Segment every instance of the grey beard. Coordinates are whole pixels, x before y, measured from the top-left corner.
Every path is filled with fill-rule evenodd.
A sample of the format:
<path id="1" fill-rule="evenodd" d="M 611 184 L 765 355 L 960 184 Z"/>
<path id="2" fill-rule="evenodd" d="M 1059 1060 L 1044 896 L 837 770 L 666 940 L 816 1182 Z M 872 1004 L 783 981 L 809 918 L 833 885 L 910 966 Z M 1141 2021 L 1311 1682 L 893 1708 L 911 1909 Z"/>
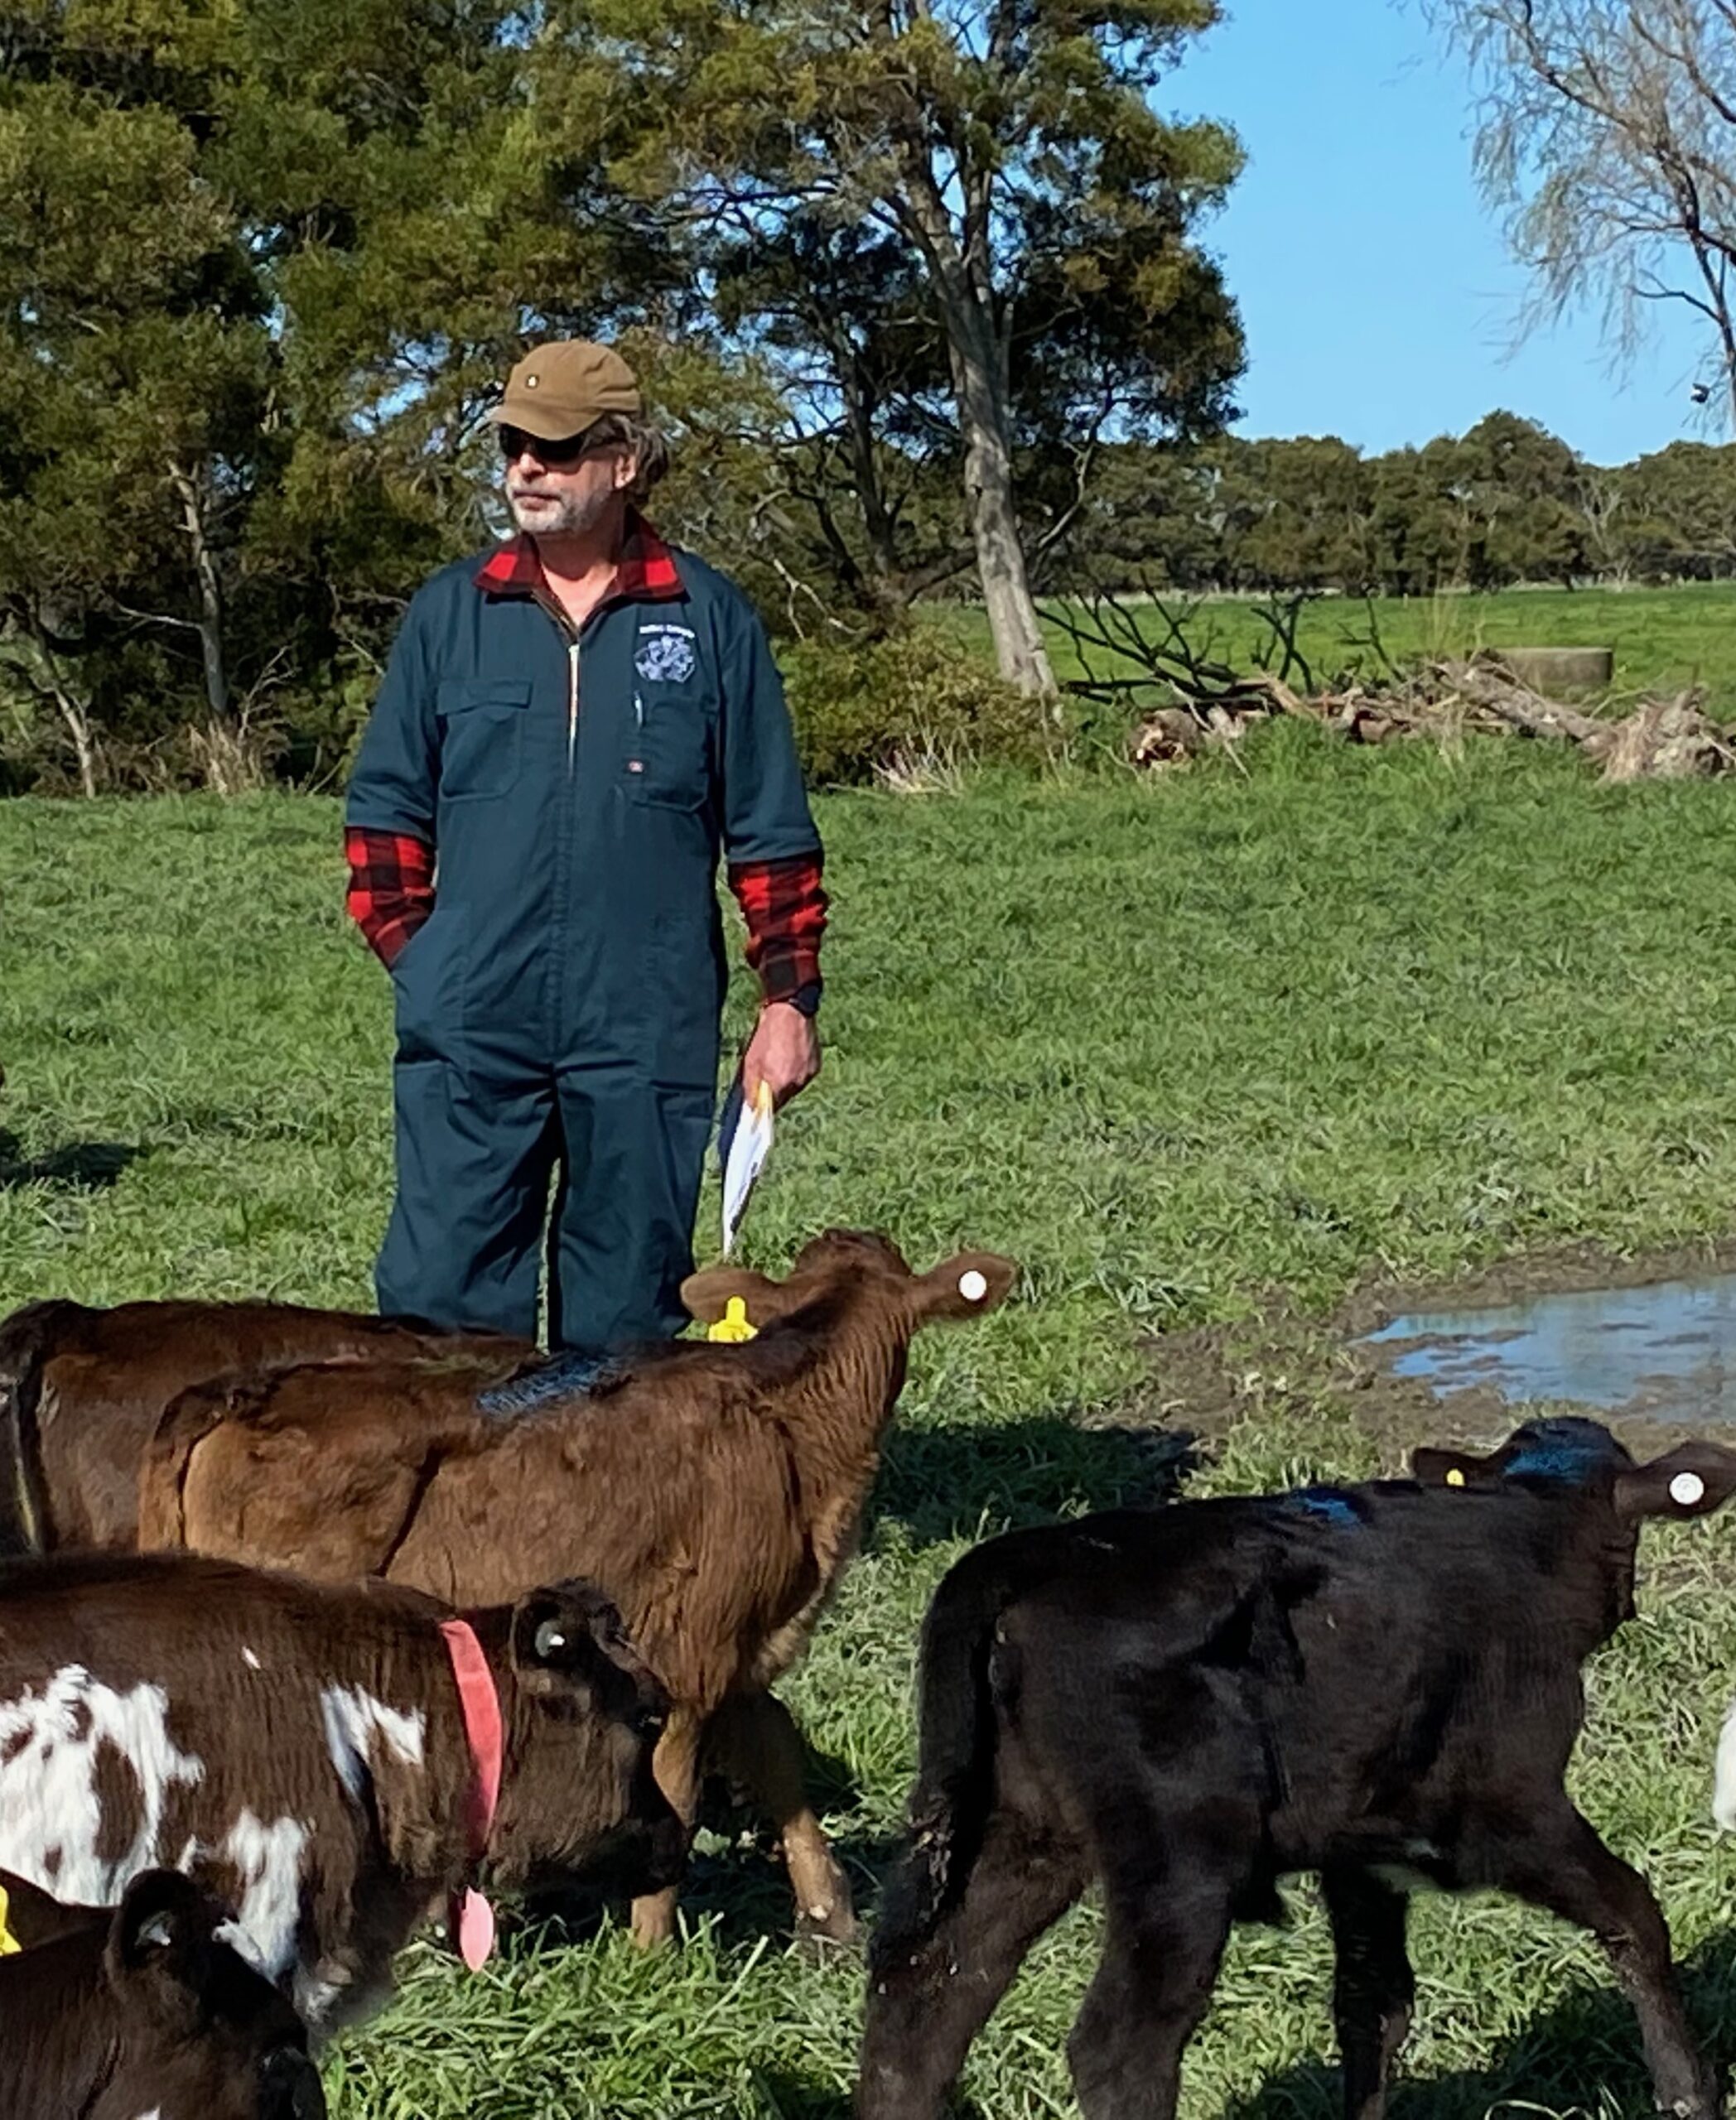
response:
<path id="1" fill-rule="evenodd" d="M 571 494 L 559 499 L 556 513 L 552 516 L 539 512 L 533 521 L 520 513 L 518 498 L 509 492 L 506 497 L 515 526 L 522 532 L 554 536 L 582 535 L 591 530 L 603 517 L 615 496 L 608 493 L 587 499 Z"/>

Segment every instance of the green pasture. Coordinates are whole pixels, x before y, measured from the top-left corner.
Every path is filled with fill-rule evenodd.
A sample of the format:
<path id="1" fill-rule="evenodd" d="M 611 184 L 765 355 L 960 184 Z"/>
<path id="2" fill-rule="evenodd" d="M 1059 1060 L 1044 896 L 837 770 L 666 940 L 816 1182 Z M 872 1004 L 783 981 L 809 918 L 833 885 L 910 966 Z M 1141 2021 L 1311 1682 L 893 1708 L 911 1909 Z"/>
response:
<path id="1" fill-rule="evenodd" d="M 912 1766 L 912 1651 L 923 1602 L 949 1561 L 983 1532 L 1155 1491 L 1157 1424 L 1207 1426 L 1197 1492 L 1372 1472 L 1413 1438 L 1338 1357 L 1334 1307 L 1369 1279 L 1424 1280 L 1572 1243 L 1627 1255 L 1717 1240 L 1736 1221 L 1736 797 L 1720 783 L 1600 788 L 1574 757 L 1514 743 L 1353 751 L 1290 725 L 1251 737 L 1243 757 L 1169 779 L 976 780 L 959 797 L 828 796 L 818 806 L 836 900 L 822 1081 L 788 1115 L 745 1234 L 748 1256 L 775 1269 L 824 1224 L 885 1227 L 921 1266 L 967 1243 L 1014 1253 L 1025 1278 L 1007 1309 L 921 1340 L 861 1556 L 788 1693 L 817 1750 L 832 1827 L 870 1909 Z M 335 802 L 265 797 L 0 807 L 0 1306 L 55 1293 L 101 1302 L 178 1293 L 363 1303 L 390 1185 L 386 980 L 345 928 Z M 811 1961 L 792 1944 L 784 1880 L 744 1825 L 721 1819 L 695 1865 L 682 1951 L 646 1961 L 614 1926 L 591 1939 L 523 1938 L 478 1978 L 418 1946 L 394 2008 L 333 2053 L 327 2075 L 339 2120 L 844 2119 L 861 2003 L 857 1963 Z M 1736 1856 L 1708 1819 L 1712 1751 L 1736 1670 L 1736 1512 L 1705 1525 L 1647 1534 L 1639 1619 L 1594 1665 L 1577 1791 L 1617 1848 L 1650 1870 L 1686 1959 L 1693 2012 L 1720 2052 L 1736 2059 Z M 1632 2021 L 1589 1943 L 1544 1916 L 1502 1903 L 1429 1901 L 1413 1921 L 1420 2002 L 1399 2120 L 1477 2120 L 1494 2109 L 1617 2115 L 1650 2109 Z M 1324 1926 L 1301 1882 L 1289 1928 L 1242 1931 L 1186 2074 L 1189 2116 L 1320 2120 L 1334 2111 Z M 1046 1941 L 976 2050 L 966 2089 L 984 2120 L 1070 2113 L 1063 2043 L 1092 1963 L 1097 1915 L 1083 1907 Z M 1736 667 L 1709 611 L 1736 613 L 1736 592 L 1703 592 L 1679 623 L 1669 599 L 1525 597 L 1526 637 L 1615 638 L 1636 683 Z M 1208 1421 L 1173 1352 L 1220 1328 L 1224 1388 Z M 699 1248 L 715 1255 L 713 1188 Z"/>
<path id="2" fill-rule="evenodd" d="M 1457 657 L 1482 648 L 1579 645 L 1613 648 L 1617 695 L 1705 686 L 1714 716 L 1736 716 L 1736 584 L 1718 583 L 1661 589 L 1512 590 L 1485 595 L 1455 592 L 1414 599 L 1321 597 L 1306 605 L 1295 638 L 1317 683 L 1325 686 L 1346 675 L 1374 676 L 1382 669 L 1375 641 L 1400 663 L 1420 657 Z M 1260 599 L 1165 597 L 1161 610 L 1189 616 L 1186 634 L 1196 653 L 1238 666 L 1272 658 L 1273 634 L 1257 615 Z M 1054 614 L 1058 609 L 1083 617 L 1083 606 L 1050 606 L 1049 637 L 1058 676 L 1083 675 L 1078 649 Z M 980 610 L 953 609 L 947 622 L 988 654 L 987 624 Z M 1087 663 L 1092 675 L 1130 674 L 1135 666 L 1127 658 L 1092 651 Z M 1160 639 L 1164 631 L 1160 610 L 1134 597 L 1126 605 L 1136 619 Z"/>

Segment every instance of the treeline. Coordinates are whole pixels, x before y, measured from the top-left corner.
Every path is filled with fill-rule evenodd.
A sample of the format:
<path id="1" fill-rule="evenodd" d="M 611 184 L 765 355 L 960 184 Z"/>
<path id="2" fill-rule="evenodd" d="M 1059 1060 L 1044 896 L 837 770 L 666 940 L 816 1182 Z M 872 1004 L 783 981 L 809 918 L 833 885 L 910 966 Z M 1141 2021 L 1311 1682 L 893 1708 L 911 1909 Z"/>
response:
<path id="1" fill-rule="evenodd" d="M 1490 590 L 1522 582 L 1568 585 L 1723 580 L 1736 576 L 1736 446 L 1683 441 L 1618 468 L 1591 465 L 1538 424 L 1497 411 L 1460 436 L 1370 456 L 1335 437 L 1250 441 L 1228 436 L 1189 451 L 1129 446 L 1108 452 L 1092 491 L 1087 538 L 1076 541 L 1058 587 L 1168 586 L 1190 592 L 1317 590 L 1408 596 L 1458 587 Z"/>
<path id="2" fill-rule="evenodd" d="M 407 595 L 430 567 L 490 534 L 492 465 L 477 417 L 527 340 L 577 332 L 624 343 L 679 445 L 668 524 L 750 577 L 779 624 L 883 634 L 915 595 L 970 574 L 986 608 L 1002 679 L 1027 695 L 1054 689 L 1030 577 L 1064 537 L 1102 440 L 1116 426 L 1174 440 L 1220 431 L 1243 355 L 1237 312 L 1196 230 L 1234 181 L 1241 151 L 1222 126 L 1161 116 L 1170 75 L 1213 9 L 1129 0 L 967 0 L 938 14 L 923 0 L 0 0 L 0 750 L 13 784 L 244 783 L 268 771 L 316 783 L 340 772 Z"/>
<path id="3" fill-rule="evenodd" d="M 798 707 L 831 716 L 809 754 L 841 771 L 905 725 L 1054 727 L 1038 600 L 1093 587 L 1422 592 L 1445 584 L 1723 576 L 1735 550 L 1727 453 L 1683 446 L 1615 473 L 1594 470 L 1536 426 L 1497 413 L 1462 439 L 1373 459 L 1334 441 L 1245 442 L 1228 433 L 1244 352 L 1237 311 L 1200 232 L 1240 167 L 1234 136 L 1212 122 L 1165 120 L 1174 69 L 1213 9 L 1124 0 L 961 0 L 956 7 L 760 0 L 0 0 L 0 790 L 336 783 L 410 593 L 430 570 L 500 529 L 484 407 L 528 339 L 577 332 L 617 340 L 640 367 L 677 450 L 661 523 L 738 575 L 793 647 Z M 948 667 L 904 638 L 914 606 L 948 597 L 983 605 L 999 673 Z"/>

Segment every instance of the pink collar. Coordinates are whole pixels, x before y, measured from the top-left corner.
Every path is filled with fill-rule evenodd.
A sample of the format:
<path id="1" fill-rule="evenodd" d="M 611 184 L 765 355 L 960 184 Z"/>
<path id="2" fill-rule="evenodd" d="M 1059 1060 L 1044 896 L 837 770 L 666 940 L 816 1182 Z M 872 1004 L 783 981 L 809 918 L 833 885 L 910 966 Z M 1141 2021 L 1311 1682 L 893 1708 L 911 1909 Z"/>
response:
<path id="1" fill-rule="evenodd" d="M 439 1622 L 456 1684 L 473 1772 L 468 1800 L 468 1857 L 474 1865 L 485 1855 L 497 1810 L 504 1761 L 504 1732 L 499 1697 L 493 1676 L 473 1629 L 463 1619 L 453 1618 Z M 455 1896 L 449 1916 L 460 1952 L 470 1971 L 477 1970 L 492 1952 L 494 1931 L 493 1910 L 481 1894 L 467 1886 Z"/>

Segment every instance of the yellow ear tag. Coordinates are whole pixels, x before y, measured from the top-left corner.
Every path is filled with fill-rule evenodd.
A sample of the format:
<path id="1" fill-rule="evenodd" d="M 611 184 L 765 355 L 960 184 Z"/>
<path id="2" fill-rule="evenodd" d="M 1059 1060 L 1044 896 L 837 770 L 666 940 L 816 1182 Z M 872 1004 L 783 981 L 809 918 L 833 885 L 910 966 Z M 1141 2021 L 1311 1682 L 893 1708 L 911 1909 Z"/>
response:
<path id="1" fill-rule="evenodd" d="M 1465 1475 L 1461 1468 L 1455 1467 L 1448 1468 L 1444 1475 L 1444 1483 L 1452 1487 L 1463 1488 L 1466 1486 Z"/>
<path id="2" fill-rule="evenodd" d="M 732 1295 L 727 1299 L 724 1316 L 709 1327 L 706 1336 L 709 1342 L 729 1343 L 745 1342 L 757 1337 L 757 1328 L 748 1318 L 745 1298 Z"/>
<path id="3" fill-rule="evenodd" d="M 4 1887 L 0 1887 L 0 1958 L 22 1953 L 22 1946 L 12 1934 L 8 1926 L 9 1896 Z"/>

